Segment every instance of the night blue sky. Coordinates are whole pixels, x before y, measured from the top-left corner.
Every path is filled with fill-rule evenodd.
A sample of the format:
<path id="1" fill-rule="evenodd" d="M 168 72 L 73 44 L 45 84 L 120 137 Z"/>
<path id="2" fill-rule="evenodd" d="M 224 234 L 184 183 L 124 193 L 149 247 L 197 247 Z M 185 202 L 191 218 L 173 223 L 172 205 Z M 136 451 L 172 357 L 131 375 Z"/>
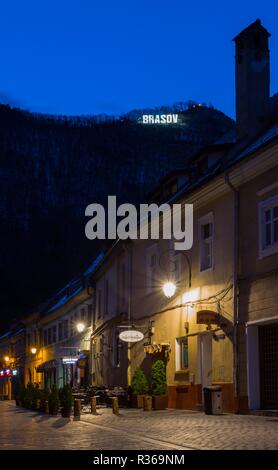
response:
<path id="1" fill-rule="evenodd" d="M 102 113 L 117 114 L 138 107 L 145 107 L 172 103 L 176 101 L 191 99 L 212 104 L 229 115 L 234 117 L 234 49 L 232 39 L 238 32 L 259 17 L 272 35 L 270 39 L 271 59 L 271 93 L 278 91 L 278 13 L 277 0 L 252 1 L 236 0 L 229 2 L 214 0 L 209 1 L 165 0 L 14 0 L 10 2 L 1 2 L 0 11 L 1 18 L 0 39 L 0 100 L 31 110 L 57 114 L 89 114 Z"/>

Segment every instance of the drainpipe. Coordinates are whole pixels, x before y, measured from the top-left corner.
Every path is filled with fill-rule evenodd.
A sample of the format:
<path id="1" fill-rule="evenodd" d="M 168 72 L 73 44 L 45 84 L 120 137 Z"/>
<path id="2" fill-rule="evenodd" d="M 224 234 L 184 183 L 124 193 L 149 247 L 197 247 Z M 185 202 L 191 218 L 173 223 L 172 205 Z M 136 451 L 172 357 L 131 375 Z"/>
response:
<path id="1" fill-rule="evenodd" d="M 93 373 L 93 361 L 95 361 L 94 353 L 95 351 L 93 335 L 96 328 L 96 283 L 94 282 L 95 283 L 91 283 L 91 285 L 87 290 L 89 296 L 91 297 L 92 301 L 92 310 L 91 325 L 90 346 L 90 385 L 93 385 L 92 375 Z M 94 364 L 94 371 L 96 375 L 96 368 Z M 91 286 L 92 290 L 90 292 L 90 288 Z"/>
<path id="2" fill-rule="evenodd" d="M 133 246 L 129 245 L 128 253 L 129 271 L 129 283 L 128 304 L 128 316 L 129 326 L 131 323 L 131 312 L 132 292 L 132 247 Z M 128 343 L 127 358 L 128 362 L 127 371 L 127 386 L 130 387 L 131 385 L 132 380 L 131 361 L 131 347 L 130 343 Z"/>
<path id="3" fill-rule="evenodd" d="M 226 172 L 225 177 L 225 182 L 230 188 L 234 195 L 234 233 L 233 256 L 233 310 L 234 332 L 234 353 L 233 362 L 234 370 L 235 392 L 235 397 L 238 398 L 239 396 L 239 343 L 238 338 L 239 334 L 238 327 L 239 322 L 238 313 L 238 274 L 239 252 L 239 191 L 234 187 L 229 178 L 229 176 Z"/>

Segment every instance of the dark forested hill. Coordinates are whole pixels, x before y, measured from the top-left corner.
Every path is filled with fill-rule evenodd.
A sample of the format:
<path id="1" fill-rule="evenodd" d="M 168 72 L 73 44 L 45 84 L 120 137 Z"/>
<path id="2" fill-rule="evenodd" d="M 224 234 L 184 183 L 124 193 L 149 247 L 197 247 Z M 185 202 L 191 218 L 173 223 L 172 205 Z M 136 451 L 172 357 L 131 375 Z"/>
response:
<path id="1" fill-rule="evenodd" d="M 174 126 L 144 125 L 138 122 L 138 110 L 116 119 L 97 117 L 57 118 L 29 113 L 0 104 L 0 205 L 1 229 L 0 260 L 1 266 L 0 277 L 0 323 L 6 324 L 14 317 L 20 317 L 45 299 L 89 262 L 98 248 L 97 243 L 85 239 L 84 231 L 85 221 L 84 212 L 87 205 L 93 202 L 105 202 L 107 195 L 117 195 L 120 201 L 135 203 L 141 202 L 160 178 L 172 170 L 185 167 L 187 158 L 203 146 L 216 140 L 233 127 L 233 121 L 217 110 L 204 106 L 181 106 L 174 108 L 180 115 L 179 124 Z"/>

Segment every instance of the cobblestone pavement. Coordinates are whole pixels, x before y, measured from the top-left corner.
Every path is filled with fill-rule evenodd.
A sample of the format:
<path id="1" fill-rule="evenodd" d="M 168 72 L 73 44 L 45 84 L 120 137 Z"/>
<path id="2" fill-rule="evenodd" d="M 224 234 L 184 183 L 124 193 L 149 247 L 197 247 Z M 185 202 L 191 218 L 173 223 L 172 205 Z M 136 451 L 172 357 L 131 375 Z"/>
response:
<path id="1" fill-rule="evenodd" d="M 145 412 L 141 410 L 121 410 L 119 417 L 113 415 L 110 408 L 100 408 L 96 415 L 83 414 L 80 421 L 69 420 L 58 417 L 52 417 L 15 407 L 11 402 L 0 402 L 0 449 L 80 449 L 103 450 L 109 449 L 116 450 L 126 449 L 141 450 L 164 450 L 171 449 L 175 450 L 200 449 L 278 449 L 278 417 L 228 415 L 216 416 L 208 416 L 201 413 L 182 410 L 172 410 Z"/>
<path id="2" fill-rule="evenodd" d="M 82 415 L 82 421 L 110 427 L 128 431 L 131 437 L 134 433 L 138 436 L 148 436 L 160 442 L 181 446 L 185 446 L 191 449 L 201 449 L 205 450 L 218 449 L 251 449 L 278 449 L 278 418 L 274 417 L 257 416 L 249 415 L 249 416 L 226 414 L 219 416 L 210 416 L 203 413 L 184 410 L 172 410 L 145 412 L 141 410 L 121 410 L 121 417 L 112 416 L 111 408 L 98 410 L 99 415 Z"/>
<path id="3" fill-rule="evenodd" d="M 128 432 L 122 431 L 117 427 L 113 428 L 101 427 L 97 426 L 92 423 L 71 420 L 59 417 L 53 417 L 19 408 L 10 402 L 0 402 L 0 449 L 3 450 L 49 450 L 53 449 L 66 450 L 143 450 L 168 450 L 172 448 L 172 445 L 161 443 L 143 436 L 129 436 Z M 182 447 L 176 446 L 177 450 Z"/>

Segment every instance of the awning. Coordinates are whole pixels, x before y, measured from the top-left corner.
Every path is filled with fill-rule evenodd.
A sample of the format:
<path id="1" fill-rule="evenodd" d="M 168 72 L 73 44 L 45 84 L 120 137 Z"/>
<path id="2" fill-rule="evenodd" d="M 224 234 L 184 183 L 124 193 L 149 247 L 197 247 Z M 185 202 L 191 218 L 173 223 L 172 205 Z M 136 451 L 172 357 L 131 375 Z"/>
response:
<path id="1" fill-rule="evenodd" d="M 36 372 L 41 373 L 42 373 L 50 369 L 57 367 L 59 365 L 59 361 L 55 359 L 53 360 L 47 361 L 41 364 L 37 367 L 36 368 Z"/>

